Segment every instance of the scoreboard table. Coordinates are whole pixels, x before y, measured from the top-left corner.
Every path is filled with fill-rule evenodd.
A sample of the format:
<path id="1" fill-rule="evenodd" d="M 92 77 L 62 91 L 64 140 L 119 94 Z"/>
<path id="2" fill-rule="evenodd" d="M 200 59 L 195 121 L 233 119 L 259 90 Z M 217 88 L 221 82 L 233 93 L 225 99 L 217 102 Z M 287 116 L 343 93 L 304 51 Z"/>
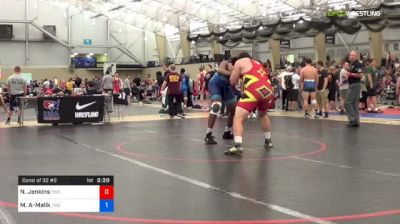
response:
<path id="1" fill-rule="evenodd" d="M 114 212 L 114 176 L 18 176 L 18 212 L 98 212 L 103 213 L 110 212 Z"/>

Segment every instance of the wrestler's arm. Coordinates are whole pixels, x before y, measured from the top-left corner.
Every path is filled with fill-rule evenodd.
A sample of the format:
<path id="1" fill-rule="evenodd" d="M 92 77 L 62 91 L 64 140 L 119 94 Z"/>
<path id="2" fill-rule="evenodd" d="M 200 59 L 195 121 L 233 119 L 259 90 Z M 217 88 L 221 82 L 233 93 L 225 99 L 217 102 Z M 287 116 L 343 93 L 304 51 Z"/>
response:
<path id="1" fill-rule="evenodd" d="M 241 59 L 237 61 L 234 66 L 232 72 L 230 76 L 230 82 L 232 86 L 236 86 L 236 85 L 238 82 L 240 78 L 242 67 L 243 59 Z"/>
<path id="2" fill-rule="evenodd" d="M 231 71 L 228 70 L 228 68 L 229 62 L 227 61 L 222 61 L 219 66 L 218 69 L 218 73 L 223 75 L 225 76 L 229 76 L 231 75 Z"/>

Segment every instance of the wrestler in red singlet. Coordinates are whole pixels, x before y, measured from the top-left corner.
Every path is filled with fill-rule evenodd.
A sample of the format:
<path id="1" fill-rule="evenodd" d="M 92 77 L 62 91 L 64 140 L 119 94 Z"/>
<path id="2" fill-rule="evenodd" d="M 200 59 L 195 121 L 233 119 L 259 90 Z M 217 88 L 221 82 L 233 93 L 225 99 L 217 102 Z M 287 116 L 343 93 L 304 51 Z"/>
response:
<path id="1" fill-rule="evenodd" d="M 261 111 L 267 111 L 274 98 L 273 95 L 273 88 L 269 78 L 269 73 L 265 67 L 257 61 L 251 59 L 252 69 L 241 76 L 243 83 L 243 93 L 241 98 L 237 106 L 241 107 L 251 112 L 257 108 Z"/>
<path id="2" fill-rule="evenodd" d="M 266 150 L 273 148 L 271 137 L 271 123 L 267 112 L 274 99 L 274 91 L 269 78 L 269 73 L 265 67 L 260 63 L 251 58 L 251 56 L 246 52 L 242 52 L 239 56 L 239 60 L 234 64 L 234 68 L 230 77 L 230 81 L 231 85 L 235 86 L 241 77 L 243 84 L 243 90 L 241 98 L 238 103 L 235 111 L 235 115 L 233 123 L 233 131 L 235 144 L 234 147 L 230 148 L 225 151 L 225 154 L 241 154 L 243 151 L 242 145 L 243 131 L 243 124 L 247 117 L 253 110 L 257 108 L 265 138 L 264 146 Z"/>

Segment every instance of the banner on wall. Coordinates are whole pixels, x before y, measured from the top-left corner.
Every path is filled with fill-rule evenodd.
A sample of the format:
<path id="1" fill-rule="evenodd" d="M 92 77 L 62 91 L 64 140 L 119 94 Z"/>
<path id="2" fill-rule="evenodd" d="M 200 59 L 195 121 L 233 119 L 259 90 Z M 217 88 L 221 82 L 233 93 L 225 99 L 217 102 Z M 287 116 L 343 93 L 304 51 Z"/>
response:
<path id="1" fill-rule="evenodd" d="M 289 49 L 290 47 L 290 40 L 280 40 L 280 48 L 284 48 Z"/>
<path id="2" fill-rule="evenodd" d="M 325 37 L 325 43 L 328 44 L 335 44 L 335 35 L 333 34 L 326 34 Z"/>

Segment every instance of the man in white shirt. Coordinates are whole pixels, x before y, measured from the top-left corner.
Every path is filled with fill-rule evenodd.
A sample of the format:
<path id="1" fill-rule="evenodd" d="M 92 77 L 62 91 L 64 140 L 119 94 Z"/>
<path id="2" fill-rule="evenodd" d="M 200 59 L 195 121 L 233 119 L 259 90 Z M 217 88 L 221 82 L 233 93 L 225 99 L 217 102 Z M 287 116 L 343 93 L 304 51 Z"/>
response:
<path id="1" fill-rule="evenodd" d="M 291 66 L 288 66 L 285 71 L 284 71 L 278 75 L 278 79 L 282 88 L 282 95 L 281 93 L 282 101 L 282 110 L 284 110 L 288 111 L 288 93 L 285 82 L 285 77 L 289 75 L 289 71 L 291 70 Z"/>
<path id="2" fill-rule="evenodd" d="M 296 69 L 292 67 L 291 74 L 292 87 L 289 91 L 288 99 L 289 103 L 289 110 L 292 111 L 296 111 L 297 109 L 298 100 L 299 94 L 300 75 L 296 73 Z"/>

